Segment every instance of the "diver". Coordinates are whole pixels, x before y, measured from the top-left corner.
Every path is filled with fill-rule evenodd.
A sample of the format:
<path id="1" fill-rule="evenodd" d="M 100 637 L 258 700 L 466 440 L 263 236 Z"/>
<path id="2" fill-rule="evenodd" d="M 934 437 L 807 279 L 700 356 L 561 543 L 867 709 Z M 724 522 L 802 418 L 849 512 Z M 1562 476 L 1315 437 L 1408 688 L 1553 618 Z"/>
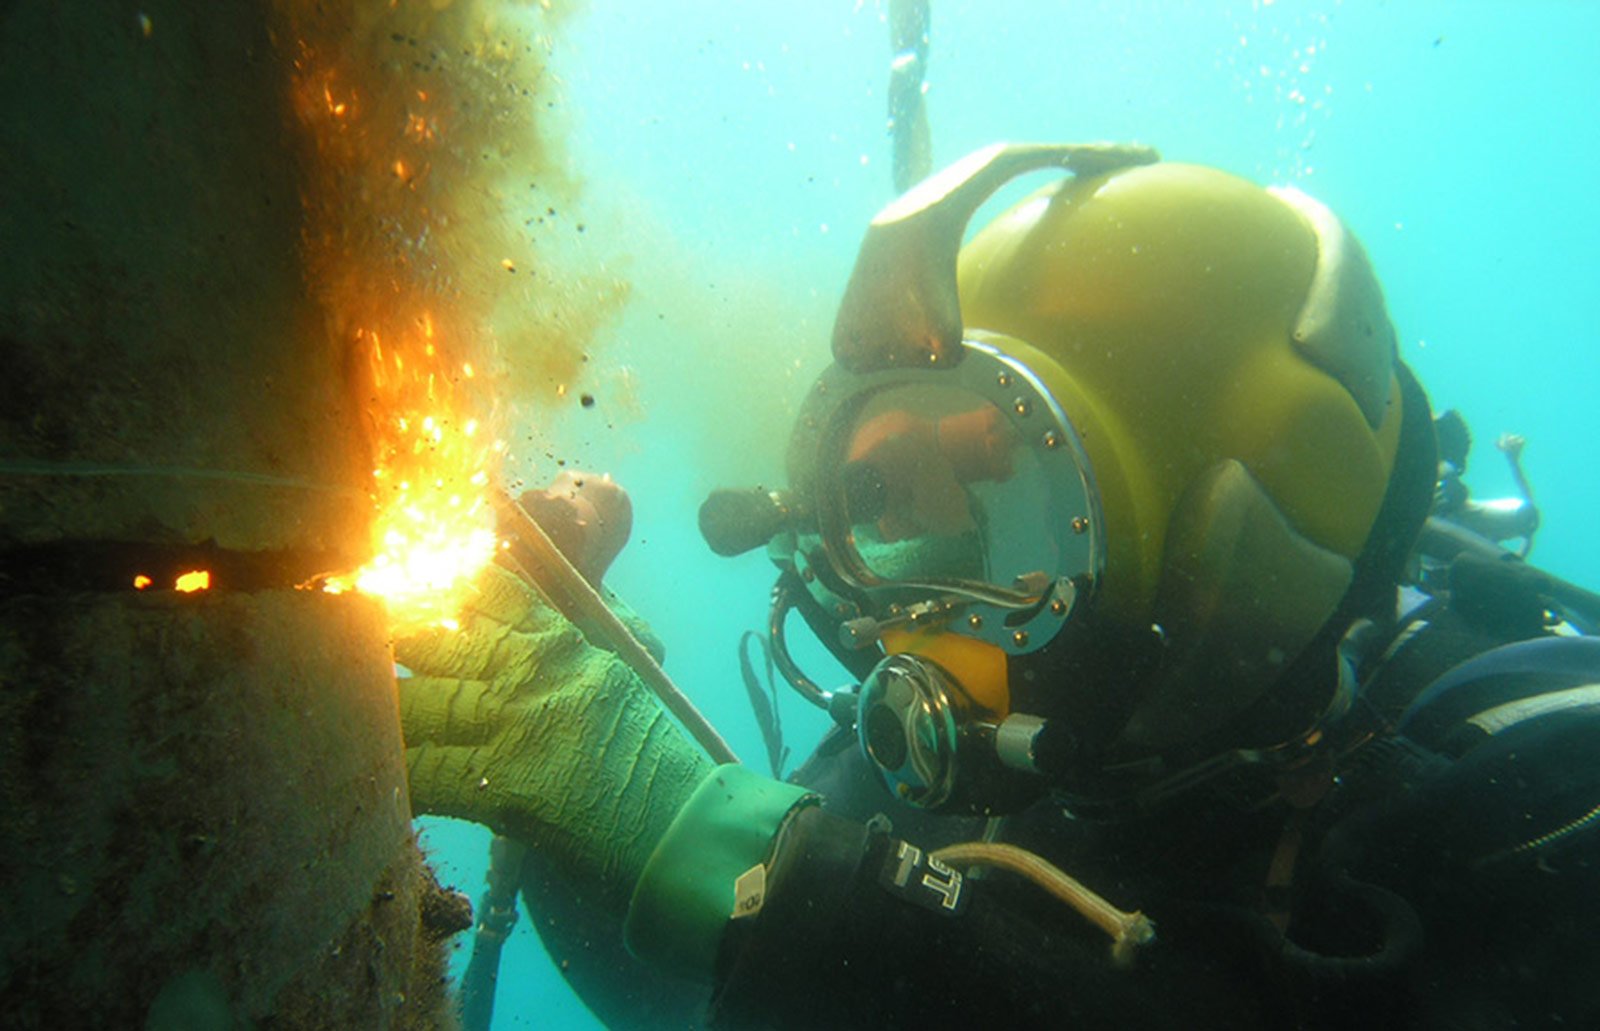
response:
<path id="1" fill-rule="evenodd" d="M 701 526 L 715 552 L 764 547 L 778 569 L 769 623 L 777 668 L 838 724 L 788 782 L 704 758 L 616 656 L 591 644 L 521 576 L 492 567 L 458 634 L 432 631 L 397 643 L 415 809 L 476 820 L 529 846 L 524 894 L 553 954 L 597 1014 L 615 1026 L 830 1027 L 917 1026 L 1256 1028 L 1600 1026 L 1600 945 L 1600 643 L 1584 633 L 1600 612 L 1595 595 L 1536 570 L 1461 520 L 1460 447 L 1444 468 L 1426 394 L 1400 359 L 1378 281 L 1358 241 L 1317 200 L 1127 146 L 993 146 L 964 159 L 894 201 L 870 224 L 836 321 L 831 364 L 798 414 L 784 489 L 723 492 L 708 500 Z M 784 641 L 790 623 L 804 623 L 838 658 L 854 682 L 829 691 L 796 666 Z M 1065 173 L 961 242 L 970 217 L 1001 185 L 1040 167 Z"/>

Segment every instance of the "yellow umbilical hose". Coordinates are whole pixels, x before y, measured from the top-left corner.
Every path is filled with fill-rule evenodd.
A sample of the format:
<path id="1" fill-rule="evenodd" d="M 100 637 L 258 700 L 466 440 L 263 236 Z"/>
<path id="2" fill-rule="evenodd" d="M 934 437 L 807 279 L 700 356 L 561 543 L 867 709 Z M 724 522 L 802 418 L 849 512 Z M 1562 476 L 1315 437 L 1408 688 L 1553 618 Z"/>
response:
<path id="1" fill-rule="evenodd" d="M 931 858 L 952 866 L 989 866 L 1008 870 L 1028 878 L 1055 897 L 1069 905 L 1112 937 L 1112 962 L 1120 967 L 1131 963 L 1135 948 L 1155 940 L 1154 923 L 1140 912 L 1123 912 L 1072 877 L 1032 852 L 1013 845 L 975 841 L 947 846 L 932 853 Z"/>

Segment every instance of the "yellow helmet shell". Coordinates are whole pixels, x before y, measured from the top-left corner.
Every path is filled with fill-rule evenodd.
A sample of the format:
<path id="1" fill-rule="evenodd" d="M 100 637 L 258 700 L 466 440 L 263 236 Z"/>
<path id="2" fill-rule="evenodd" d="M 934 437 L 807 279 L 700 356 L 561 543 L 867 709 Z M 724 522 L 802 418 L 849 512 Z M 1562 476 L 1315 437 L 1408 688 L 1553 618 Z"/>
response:
<path id="1" fill-rule="evenodd" d="M 1394 466 L 1401 417 L 1393 335 L 1378 286 L 1361 248 L 1325 208 L 1295 191 L 1269 191 L 1220 171 L 1170 162 L 1063 180 L 1032 195 L 981 230 L 961 251 L 957 278 L 966 335 L 985 338 L 1035 370 L 1076 426 L 1098 482 L 1107 530 L 1107 562 L 1096 605 L 1114 618 L 1135 625 L 1166 620 L 1191 652 L 1187 675 L 1172 678 L 1131 729 L 1152 745 L 1195 732 L 1198 724 L 1220 720 L 1258 694 L 1331 615 L 1371 530 Z M 1247 627 L 1200 581 L 1209 578 L 1256 597 L 1231 599 L 1253 622 Z M 1219 704 L 1215 689 L 1200 686 L 1220 678 L 1234 680 L 1232 703 Z"/>

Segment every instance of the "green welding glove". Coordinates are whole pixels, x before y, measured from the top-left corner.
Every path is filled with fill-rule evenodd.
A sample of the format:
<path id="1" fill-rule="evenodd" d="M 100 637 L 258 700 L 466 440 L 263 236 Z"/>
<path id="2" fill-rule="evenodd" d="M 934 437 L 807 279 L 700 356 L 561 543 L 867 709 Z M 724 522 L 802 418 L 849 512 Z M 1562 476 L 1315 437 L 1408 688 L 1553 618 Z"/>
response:
<path id="1" fill-rule="evenodd" d="M 678 728 L 621 659 L 592 645 L 519 575 L 491 565 L 459 618 L 460 630 L 432 629 L 396 642 L 396 660 L 413 674 L 399 683 L 413 810 L 476 821 L 558 858 L 568 868 L 629 890 L 683 802 L 714 767 Z"/>
<path id="2" fill-rule="evenodd" d="M 631 669 L 610 652 L 593 646 L 522 577 L 493 565 L 481 578 L 456 631 L 433 629 L 396 642 L 396 659 L 412 673 L 399 684 L 413 811 L 471 819 L 534 848 L 581 891 L 592 889 L 625 902 L 624 937 L 636 956 L 688 976 L 709 980 L 724 927 L 733 913 L 737 878 L 768 859 L 779 829 L 794 809 L 813 800 L 804 790 L 731 765 L 715 766 L 680 730 Z"/>

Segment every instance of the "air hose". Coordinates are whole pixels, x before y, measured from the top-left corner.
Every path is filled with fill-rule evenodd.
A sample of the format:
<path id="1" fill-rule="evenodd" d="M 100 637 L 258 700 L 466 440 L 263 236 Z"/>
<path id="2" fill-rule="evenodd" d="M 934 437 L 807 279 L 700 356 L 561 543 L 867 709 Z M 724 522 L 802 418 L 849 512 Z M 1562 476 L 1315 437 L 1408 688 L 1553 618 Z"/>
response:
<path id="1" fill-rule="evenodd" d="M 962 867 L 987 866 L 1011 871 L 1029 879 L 1057 899 L 1069 905 L 1112 938 L 1112 961 L 1119 967 L 1131 963 L 1135 949 L 1155 939 L 1155 924 L 1139 911 L 1127 912 L 1122 911 L 1069 875 L 1032 852 L 1010 844 L 975 841 L 950 845 L 933 852 L 930 858 L 949 865 Z"/>

